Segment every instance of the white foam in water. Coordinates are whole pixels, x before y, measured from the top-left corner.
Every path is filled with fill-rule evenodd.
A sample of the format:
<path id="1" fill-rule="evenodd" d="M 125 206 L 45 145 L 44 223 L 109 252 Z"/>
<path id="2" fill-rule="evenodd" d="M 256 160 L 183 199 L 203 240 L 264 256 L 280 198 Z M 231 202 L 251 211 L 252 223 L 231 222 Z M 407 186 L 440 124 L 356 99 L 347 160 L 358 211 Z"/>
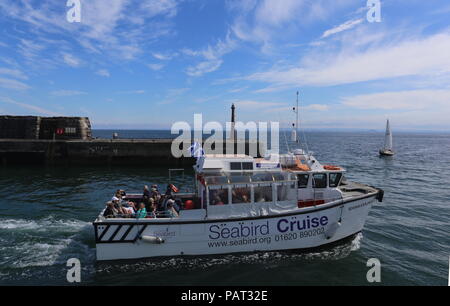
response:
<path id="1" fill-rule="evenodd" d="M 358 233 L 352 241 L 351 246 L 351 251 L 356 251 L 360 249 L 361 245 L 361 241 L 363 237 L 363 235 L 362 233 Z"/>
<path id="2" fill-rule="evenodd" d="M 87 251 L 88 247 L 84 245 L 80 246 L 79 235 L 83 233 L 83 229 L 88 227 L 91 223 L 78 220 L 57 220 L 50 216 L 44 219 L 38 220 L 12 219 L 0 219 L 0 229 L 3 236 L 0 240 L 0 251 L 3 255 L 0 264 L 16 268 L 21 268 L 37 266 L 49 266 L 60 262 L 64 262 L 62 254 L 66 251 L 72 253 L 76 253 L 67 248 L 71 245 L 76 245 L 78 256 L 85 256 Z"/>
<path id="3" fill-rule="evenodd" d="M 26 230 L 35 229 L 41 231 L 46 231 L 56 229 L 61 229 L 69 231 L 75 231 L 80 229 L 90 224 L 91 223 L 78 220 L 56 220 L 51 216 L 47 217 L 47 218 L 39 220 L 12 219 L 0 219 L 0 229 L 11 229 Z"/>

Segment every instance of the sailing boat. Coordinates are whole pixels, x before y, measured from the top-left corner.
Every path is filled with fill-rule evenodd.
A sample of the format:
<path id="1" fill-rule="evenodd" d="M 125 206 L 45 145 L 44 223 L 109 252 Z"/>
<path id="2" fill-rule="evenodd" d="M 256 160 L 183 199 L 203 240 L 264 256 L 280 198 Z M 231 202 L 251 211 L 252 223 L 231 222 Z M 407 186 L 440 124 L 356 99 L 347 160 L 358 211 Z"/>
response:
<path id="1" fill-rule="evenodd" d="M 389 120 L 388 118 L 386 126 L 385 139 L 384 146 L 381 150 L 380 148 L 379 154 L 382 156 L 393 156 L 394 154 L 394 152 L 392 148 L 392 133 L 390 127 Z"/>

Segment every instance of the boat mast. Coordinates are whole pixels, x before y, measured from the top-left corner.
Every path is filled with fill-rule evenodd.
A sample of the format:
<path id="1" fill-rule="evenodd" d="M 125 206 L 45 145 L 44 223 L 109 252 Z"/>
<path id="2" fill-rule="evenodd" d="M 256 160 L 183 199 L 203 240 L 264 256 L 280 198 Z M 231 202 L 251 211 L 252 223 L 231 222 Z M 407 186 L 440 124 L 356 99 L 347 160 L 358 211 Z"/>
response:
<path id="1" fill-rule="evenodd" d="M 299 141 L 298 134 L 299 116 L 299 101 L 298 99 L 299 93 L 297 90 L 297 96 L 296 107 L 293 107 L 293 110 L 296 115 L 296 121 L 295 125 L 293 122 L 292 125 L 293 127 L 291 140 L 296 142 L 298 145 Z"/>
<path id="2" fill-rule="evenodd" d="M 299 116 L 299 91 L 297 91 L 297 95 L 296 108 L 296 142 L 298 145 L 299 141 L 298 134 Z"/>

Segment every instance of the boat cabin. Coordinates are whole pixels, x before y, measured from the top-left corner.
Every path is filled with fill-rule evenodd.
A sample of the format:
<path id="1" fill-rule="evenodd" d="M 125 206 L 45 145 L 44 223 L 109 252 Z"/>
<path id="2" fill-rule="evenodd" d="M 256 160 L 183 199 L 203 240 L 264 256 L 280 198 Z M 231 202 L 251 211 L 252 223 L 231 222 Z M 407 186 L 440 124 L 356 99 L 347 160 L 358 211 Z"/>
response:
<path id="1" fill-rule="evenodd" d="M 190 219 L 212 219 L 250 217 L 256 217 L 282 213 L 324 204 L 344 198 L 343 191 L 339 187 L 344 181 L 343 174 L 345 170 L 339 167 L 322 165 L 312 156 L 301 151 L 279 156 L 270 156 L 263 158 L 255 158 L 245 155 L 205 155 L 198 158 L 194 166 L 195 176 L 195 193 L 175 193 L 179 204 L 179 215 L 175 218 Z M 131 194 L 126 196 L 126 200 L 140 203 L 143 195 Z M 161 211 L 155 218 L 167 218 Z M 189 201 L 193 205 L 186 205 Z"/>

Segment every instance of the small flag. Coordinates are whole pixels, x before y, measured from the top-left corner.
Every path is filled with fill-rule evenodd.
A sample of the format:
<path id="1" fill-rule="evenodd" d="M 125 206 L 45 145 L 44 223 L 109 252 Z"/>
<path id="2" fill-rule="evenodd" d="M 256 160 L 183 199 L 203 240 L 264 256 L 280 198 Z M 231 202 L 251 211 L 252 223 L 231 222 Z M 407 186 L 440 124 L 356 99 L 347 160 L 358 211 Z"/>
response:
<path id="1" fill-rule="evenodd" d="M 204 156 L 205 153 L 203 149 L 199 143 L 197 142 L 195 142 L 192 146 L 188 147 L 190 148 L 188 149 L 192 157 L 198 158 Z"/>

